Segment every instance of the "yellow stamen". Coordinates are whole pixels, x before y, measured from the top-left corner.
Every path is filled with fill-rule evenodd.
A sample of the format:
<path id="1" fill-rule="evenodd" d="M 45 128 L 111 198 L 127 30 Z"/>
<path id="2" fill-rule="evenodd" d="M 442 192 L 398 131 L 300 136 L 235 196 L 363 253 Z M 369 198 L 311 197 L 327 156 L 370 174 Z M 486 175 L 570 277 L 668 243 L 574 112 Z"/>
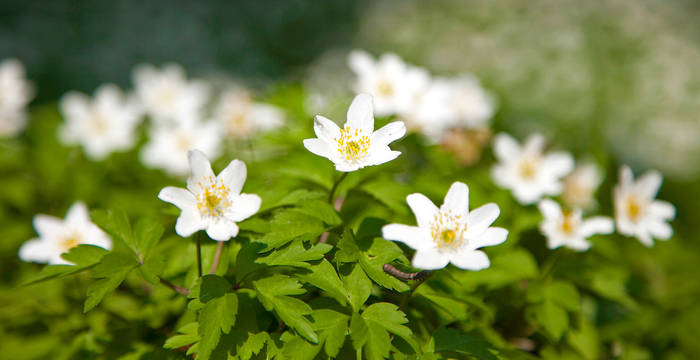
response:
<path id="1" fill-rule="evenodd" d="M 377 86 L 377 90 L 378 94 L 379 94 L 386 97 L 390 96 L 394 93 L 394 89 L 393 84 L 385 79 L 383 79 L 378 82 Z"/>
<path id="2" fill-rule="evenodd" d="M 534 159 L 526 158 L 521 161 L 519 168 L 520 174 L 524 179 L 531 180 L 535 177 L 537 169 L 537 161 Z"/>
<path id="3" fill-rule="evenodd" d="M 340 137 L 334 139 L 337 143 L 338 151 L 344 159 L 349 161 L 360 160 L 367 156 L 370 145 L 370 141 L 369 137 L 362 134 L 358 129 L 351 130 L 347 125 L 345 128 L 340 130 Z"/>
<path id="4" fill-rule="evenodd" d="M 222 215 L 225 209 L 231 206 L 231 202 L 228 197 L 230 190 L 219 180 L 210 175 L 209 180 L 209 184 L 204 185 L 201 181 L 197 184 L 204 190 L 197 195 L 197 208 L 202 216 L 213 216 L 217 217 Z"/>
<path id="5" fill-rule="evenodd" d="M 458 249 L 465 239 L 463 235 L 466 231 L 466 226 L 461 219 L 461 215 L 454 215 L 448 210 L 440 210 L 435 216 L 433 221 L 431 224 L 431 234 L 433 239 L 439 248 Z"/>
<path id="6" fill-rule="evenodd" d="M 64 252 L 66 252 L 74 247 L 75 247 L 81 244 L 82 240 L 80 235 L 76 233 L 73 233 L 69 235 L 62 238 L 59 242 L 59 248 Z"/>
<path id="7" fill-rule="evenodd" d="M 627 198 L 626 206 L 627 204 L 628 214 L 629 218 L 633 221 L 637 221 L 641 215 L 642 213 L 642 205 L 636 197 L 632 196 L 631 196 Z"/>

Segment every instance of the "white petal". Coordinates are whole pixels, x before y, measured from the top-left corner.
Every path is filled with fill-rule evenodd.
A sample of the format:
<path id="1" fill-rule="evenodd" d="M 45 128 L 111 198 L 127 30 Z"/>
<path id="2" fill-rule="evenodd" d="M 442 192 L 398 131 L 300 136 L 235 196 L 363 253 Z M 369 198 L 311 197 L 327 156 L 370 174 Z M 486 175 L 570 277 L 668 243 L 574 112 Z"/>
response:
<path id="1" fill-rule="evenodd" d="M 415 214 L 418 226 L 422 228 L 429 228 L 430 224 L 433 220 L 436 213 L 438 209 L 432 202 L 432 201 L 422 194 L 418 193 L 414 193 L 407 196 L 406 200 L 413 213 Z"/>
<path id="2" fill-rule="evenodd" d="M 469 190 L 467 185 L 461 182 L 454 182 L 449 189 L 445 197 L 444 202 L 441 209 L 449 210 L 455 215 L 463 216 L 462 217 L 464 221 L 468 213 L 469 197 Z"/>
<path id="3" fill-rule="evenodd" d="M 82 225 L 86 224 L 91 223 L 89 217 L 87 208 L 85 204 L 81 202 L 75 202 L 68 210 L 66 217 L 66 222 L 70 224 L 78 225 Z"/>
<path id="4" fill-rule="evenodd" d="M 322 140 L 326 141 L 328 143 L 336 143 L 335 139 L 340 138 L 340 129 L 335 122 L 320 115 L 316 115 L 314 118 L 314 131 L 317 137 Z"/>
<path id="5" fill-rule="evenodd" d="M 177 220 L 175 227 L 175 232 L 182 237 L 186 237 L 190 236 L 197 231 L 202 230 L 205 228 L 199 213 L 194 209 L 190 210 L 182 211 L 180 215 Z"/>
<path id="6" fill-rule="evenodd" d="M 235 222 L 239 222 L 254 215 L 260 209 L 261 203 L 261 199 L 258 195 L 254 194 L 248 194 L 244 193 L 239 195 L 232 198 L 232 208 L 227 213 L 227 217 L 231 220 Z"/>
<path id="7" fill-rule="evenodd" d="M 500 213 L 499 207 L 494 203 L 489 203 L 478 208 L 470 212 L 467 217 L 467 230 L 465 236 L 469 239 L 475 238 L 479 236 L 493 223 Z"/>
<path id="8" fill-rule="evenodd" d="M 543 216 L 547 219 L 556 219 L 562 217 L 562 210 L 559 204 L 554 201 L 550 199 L 544 199 L 538 203 L 538 207 Z"/>
<path id="9" fill-rule="evenodd" d="M 644 245 L 648 247 L 652 247 L 654 244 L 653 240 L 651 236 L 647 231 L 643 230 L 644 231 L 640 231 L 636 234 L 635 235 L 640 242 Z"/>
<path id="10" fill-rule="evenodd" d="M 523 147 L 523 151 L 528 153 L 537 154 L 541 153 L 544 147 L 545 140 L 543 135 L 539 134 L 538 132 L 527 137 L 524 143 Z"/>
<path id="11" fill-rule="evenodd" d="M 371 143 L 374 147 L 374 144 L 388 145 L 390 143 L 404 136 L 406 132 L 406 127 L 403 121 L 396 121 L 386 125 L 373 133 L 372 136 Z"/>
<path id="12" fill-rule="evenodd" d="M 638 191 L 646 197 L 650 198 L 654 198 L 657 194 L 662 182 L 662 177 L 660 173 L 652 170 L 647 172 L 643 175 L 639 177 L 636 183 L 636 187 Z"/>
<path id="13" fill-rule="evenodd" d="M 500 133 L 495 136 L 494 141 L 494 152 L 496 156 L 499 160 L 504 161 L 512 159 L 520 155 L 521 149 L 519 145 L 515 139 L 508 135 L 504 133 Z"/>
<path id="14" fill-rule="evenodd" d="M 247 171 L 245 163 L 237 159 L 233 159 L 228 165 L 228 166 L 221 171 L 217 178 L 222 180 L 223 184 L 228 188 L 231 194 L 239 194 L 241 191 L 246 179 Z"/>
<path id="15" fill-rule="evenodd" d="M 187 181 L 187 188 L 191 191 L 196 191 L 197 187 L 197 182 L 201 181 L 204 178 L 214 177 L 210 162 L 204 153 L 196 149 L 188 150 L 188 158 L 190 166 L 190 175 Z"/>
<path id="16" fill-rule="evenodd" d="M 327 142 L 321 139 L 317 138 L 307 139 L 303 140 L 303 144 L 307 150 L 316 155 L 321 156 L 326 158 L 330 158 L 331 149 Z"/>
<path id="17" fill-rule="evenodd" d="M 403 243 L 416 250 L 426 250 L 434 246 L 427 229 L 422 229 L 418 227 L 399 224 L 390 224 L 382 227 L 382 233 L 384 238 L 388 240 L 404 242 Z"/>
<path id="18" fill-rule="evenodd" d="M 601 217 L 594 217 L 587 219 L 580 225 L 579 232 L 580 236 L 585 238 L 589 237 L 594 234 L 608 234 L 612 233 L 614 229 L 614 225 L 612 219 L 605 217 L 599 216 Z"/>
<path id="19" fill-rule="evenodd" d="M 574 167 L 574 161 L 572 155 L 568 153 L 562 152 L 549 153 L 551 154 L 546 155 L 545 160 L 544 166 L 548 172 L 558 177 L 562 177 L 572 171 Z"/>
<path id="20" fill-rule="evenodd" d="M 61 219 L 47 215 L 39 214 L 33 217 L 33 225 L 36 231 L 40 237 L 45 237 L 55 233 L 59 231 L 63 226 Z"/>
<path id="21" fill-rule="evenodd" d="M 221 218 L 212 222 L 206 230 L 207 234 L 211 239 L 219 241 L 227 241 L 231 238 L 236 236 L 239 230 L 238 226 L 234 222 Z"/>
<path id="22" fill-rule="evenodd" d="M 413 266 L 420 269 L 431 270 L 435 270 L 444 268 L 448 264 L 450 259 L 447 255 L 440 253 L 435 247 L 430 249 L 417 251 L 414 256 L 412 263 Z"/>
<path id="23" fill-rule="evenodd" d="M 633 175 L 632 171 L 627 165 L 623 165 L 620 169 L 620 182 L 623 188 L 626 187 L 631 186 L 633 182 Z"/>
<path id="24" fill-rule="evenodd" d="M 182 210 L 187 210 L 196 208 L 196 201 L 195 197 L 191 192 L 187 190 L 182 188 L 172 187 L 164 187 L 158 195 L 159 199 L 170 203 L 176 206 Z"/>
<path id="25" fill-rule="evenodd" d="M 372 134 L 374 127 L 373 107 L 372 96 L 368 94 L 363 93 L 356 96 L 350 106 L 347 113 L 347 125 L 349 125 L 351 129 L 357 129 L 367 135 Z"/>
<path id="26" fill-rule="evenodd" d="M 340 162 L 335 163 L 335 167 L 337 171 L 344 172 L 349 172 L 357 170 L 361 167 L 358 163 L 354 162 L 351 163 L 349 162 L 342 161 Z"/>
<path id="27" fill-rule="evenodd" d="M 400 151 L 393 151 L 388 148 L 385 145 L 384 149 L 377 149 L 371 150 L 372 154 L 366 160 L 366 165 L 377 165 L 382 164 L 388 162 L 397 158 L 401 153 Z"/>
<path id="28" fill-rule="evenodd" d="M 469 244 L 469 248 L 474 249 L 483 247 L 488 246 L 493 246 L 501 244 L 507 239 L 508 234 L 508 230 L 498 227 L 490 227 L 485 230 L 482 234 L 477 237 L 473 239 L 468 239 Z"/>
<path id="29" fill-rule="evenodd" d="M 673 230 L 671 226 L 665 222 L 659 221 L 651 221 L 648 225 L 649 232 L 656 238 L 662 240 L 666 240 L 670 238 L 673 234 Z"/>
<path id="30" fill-rule="evenodd" d="M 348 56 L 348 62 L 349 66 L 355 73 L 359 74 L 363 74 L 368 73 L 373 71 L 374 67 L 374 61 L 370 55 L 366 52 L 361 50 L 353 50 Z"/>
<path id="31" fill-rule="evenodd" d="M 47 263 L 55 254 L 55 249 L 51 246 L 40 239 L 33 239 L 26 242 L 21 246 L 19 250 L 18 255 L 21 260 L 26 262 L 30 262 Z"/>
<path id="32" fill-rule="evenodd" d="M 662 219 L 666 220 L 675 218 L 675 212 L 676 212 L 675 208 L 671 203 L 661 200 L 657 200 L 652 202 L 649 206 L 649 212 L 653 217 Z"/>
<path id="33" fill-rule="evenodd" d="M 566 244 L 564 245 L 567 247 L 577 251 L 585 251 L 589 249 L 591 245 L 589 242 L 584 239 L 578 238 L 573 240 Z"/>
<path id="34" fill-rule="evenodd" d="M 490 266 L 490 262 L 488 258 L 484 252 L 476 250 L 469 250 L 465 249 L 455 253 L 450 257 L 450 262 L 454 265 L 461 269 L 470 270 L 479 270 L 487 268 Z"/>

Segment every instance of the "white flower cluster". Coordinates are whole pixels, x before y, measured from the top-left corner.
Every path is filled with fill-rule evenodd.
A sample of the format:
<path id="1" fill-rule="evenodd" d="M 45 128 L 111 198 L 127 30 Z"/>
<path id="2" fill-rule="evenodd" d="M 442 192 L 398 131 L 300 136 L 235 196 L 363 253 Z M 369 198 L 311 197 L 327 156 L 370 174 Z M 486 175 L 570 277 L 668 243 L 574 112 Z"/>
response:
<path id="1" fill-rule="evenodd" d="M 384 54 L 376 61 L 366 51 L 356 50 L 349 54 L 348 61 L 350 67 L 357 77 L 353 89 L 358 93 L 368 93 L 374 97 L 375 112 L 379 116 L 390 116 L 395 115 L 406 123 L 408 129 L 422 133 L 431 141 L 436 142 L 440 141 L 446 131 L 452 128 L 477 128 L 486 126 L 494 113 L 496 105 L 492 96 L 482 88 L 480 82 L 473 76 L 467 74 L 452 78 L 433 77 L 426 69 L 406 64 L 399 56 L 390 53 Z"/>
<path id="2" fill-rule="evenodd" d="M 592 209 L 596 204 L 594 195 L 602 180 L 601 170 L 592 162 L 584 162 L 574 169 L 574 160 L 570 154 L 563 152 L 544 152 L 544 137 L 539 134 L 530 135 L 521 147 L 511 136 L 499 133 L 494 140 L 494 153 L 499 162 L 492 167 L 492 175 L 494 182 L 501 187 L 512 191 L 514 197 L 522 204 L 526 205 L 538 202 L 538 207 L 544 218 L 539 230 L 547 237 L 549 249 L 565 246 L 578 251 L 586 251 L 591 245 L 586 239 L 595 234 L 608 234 L 614 231 L 613 220 L 607 217 L 599 216 L 583 219 L 582 215 L 584 211 Z M 620 182 L 616 187 L 614 195 L 615 217 L 618 232 L 624 235 L 635 236 L 645 245 L 649 246 L 653 245 L 652 237 L 664 240 L 671 238 L 672 228 L 665 222 L 674 218 L 676 210 L 669 202 L 654 200 L 661 184 L 661 175 L 656 172 L 649 172 L 635 182 L 630 169 L 625 166 L 621 169 Z M 565 207 L 550 199 L 541 199 L 545 196 L 558 196 L 560 194 Z"/>
<path id="3" fill-rule="evenodd" d="M 17 135 L 26 125 L 26 106 L 32 98 L 34 93 L 32 86 L 25 77 L 25 72 L 24 67 L 21 62 L 15 59 L 7 59 L 0 62 L 0 137 L 8 137 Z"/>
<path id="4" fill-rule="evenodd" d="M 182 176 L 188 173 L 187 152 L 195 147 L 212 157 L 219 156 L 224 135 L 238 139 L 251 137 L 258 131 L 272 130 L 283 123 L 285 114 L 279 109 L 270 105 L 254 102 L 250 93 L 245 89 L 233 85 L 218 94 L 214 94 L 213 87 L 205 81 L 188 79 L 183 68 L 175 64 L 168 64 L 159 69 L 151 65 L 138 65 L 133 73 L 134 92 L 125 94 L 114 84 L 104 84 L 97 89 L 93 98 L 77 92 L 70 92 L 61 97 L 60 108 L 66 123 L 59 129 L 59 138 L 65 145 L 81 145 L 89 158 L 93 160 L 103 160 L 113 152 L 129 150 L 137 141 L 137 129 L 146 114 L 151 121 L 148 131 L 148 141 L 140 153 L 142 163 L 149 167 L 161 169 L 172 175 Z"/>

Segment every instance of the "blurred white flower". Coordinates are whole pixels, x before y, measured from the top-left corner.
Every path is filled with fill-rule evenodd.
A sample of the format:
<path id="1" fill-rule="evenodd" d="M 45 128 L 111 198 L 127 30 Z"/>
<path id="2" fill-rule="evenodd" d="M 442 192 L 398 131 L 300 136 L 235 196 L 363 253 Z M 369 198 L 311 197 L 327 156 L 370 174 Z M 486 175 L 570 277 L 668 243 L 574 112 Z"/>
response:
<path id="1" fill-rule="evenodd" d="M 614 190 L 615 216 L 618 231 L 622 234 L 635 237 L 646 246 L 653 246 L 653 237 L 665 241 L 672 236 L 673 230 L 667 222 L 675 217 L 675 207 L 668 202 L 655 199 L 662 182 L 662 175 L 655 171 L 648 171 L 635 182 L 631 169 L 624 165 L 620 171 L 620 181 L 616 186 Z"/>
<path id="2" fill-rule="evenodd" d="M 137 65 L 133 72 L 133 81 L 135 85 L 135 91 L 148 114 L 157 122 L 171 122 L 190 118 L 199 112 L 208 100 L 209 88 L 204 82 L 187 79 L 184 69 L 176 64 L 166 64 L 160 69 L 148 64 Z"/>
<path id="3" fill-rule="evenodd" d="M 112 244 L 111 239 L 98 227 L 90 221 L 87 207 L 81 202 L 76 202 L 70 208 L 64 220 L 51 216 L 41 214 L 34 216 L 33 225 L 40 238 L 32 239 L 23 244 L 19 250 L 19 257 L 22 261 L 55 264 L 72 264 L 61 258 L 61 254 L 66 253 L 72 248 L 81 244 L 95 245 L 110 251 Z"/>
<path id="4" fill-rule="evenodd" d="M 466 74 L 455 78 L 446 80 L 450 89 L 449 106 L 452 112 L 450 126 L 460 128 L 475 128 L 487 125 L 495 110 L 495 102 L 492 96 L 483 89 L 478 79 L 471 75 Z"/>
<path id="5" fill-rule="evenodd" d="M 279 108 L 268 104 L 253 102 L 251 96 L 248 91 L 240 89 L 225 91 L 220 97 L 214 112 L 215 119 L 220 122 L 228 135 L 237 138 L 249 138 L 258 131 L 267 131 L 277 128 L 283 124 L 284 120 L 284 112 Z"/>
<path id="6" fill-rule="evenodd" d="M 418 227 L 399 224 L 390 224 L 382 227 L 383 237 L 389 240 L 399 241 L 416 250 L 412 263 L 414 267 L 422 269 L 437 269 L 444 268 L 449 262 L 462 269 L 473 270 L 479 270 L 489 267 L 490 263 L 484 251 L 476 250 L 482 247 L 498 245 L 504 242 L 508 234 L 508 230 L 498 227 L 489 227 L 500 214 L 499 207 L 493 203 L 489 203 L 471 211 L 468 210 L 468 188 L 466 184 L 459 182 L 454 182 L 448 191 L 445 197 L 444 203 L 439 209 L 424 195 L 417 193 L 407 196 L 407 202 L 416 217 Z"/>
<path id="7" fill-rule="evenodd" d="M 33 89 L 30 82 L 25 77 L 25 71 L 21 62 L 15 59 L 7 59 L 0 62 L 0 137 L 9 136 L 14 136 L 26 127 L 26 106 L 33 96 Z"/>
<path id="8" fill-rule="evenodd" d="M 501 187 L 511 190 L 515 198 L 522 204 L 531 204 L 536 202 L 546 195 L 558 195 L 562 190 L 561 178 L 568 174 L 572 170 L 574 162 L 571 155 L 564 152 L 543 153 L 544 139 L 541 134 L 534 134 L 529 136 L 522 147 L 509 135 L 501 133 L 494 138 L 494 152 L 499 161 L 492 169 L 492 177 L 495 183 Z"/>
<path id="9" fill-rule="evenodd" d="M 452 89 L 448 82 L 440 80 L 435 81 L 431 81 L 427 73 L 423 76 L 418 72 L 412 73 L 416 78 L 422 77 L 427 86 L 416 88 L 412 95 L 412 100 L 408 108 L 403 111 L 398 115 L 400 119 L 404 121 L 409 130 L 423 134 L 431 143 L 438 143 L 448 128 L 453 117 L 453 113 L 450 103 Z"/>
<path id="10" fill-rule="evenodd" d="M 187 182 L 187 188 L 165 187 L 159 193 L 158 198 L 174 205 L 183 210 L 177 220 L 175 228 L 176 233 L 184 238 L 200 230 L 206 230 L 207 234 L 211 239 L 219 241 L 227 241 L 238 234 L 239 230 L 237 223 L 253 215 L 260 209 L 261 199 L 258 195 L 241 193 L 247 175 L 245 163 L 239 160 L 232 160 L 227 167 L 216 176 L 213 172 L 209 161 L 205 155 L 198 150 L 191 150 L 188 155 L 191 172 Z"/>
<path id="11" fill-rule="evenodd" d="M 563 246 L 570 248 L 577 251 L 585 251 L 590 247 L 590 243 L 586 239 L 595 234 L 608 234 L 613 232 L 614 226 L 611 218 L 599 216 L 593 217 L 586 219 L 582 219 L 582 211 L 579 209 L 568 211 L 563 210 L 559 204 L 549 199 L 545 199 L 539 202 L 538 207 L 543 216 L 543 220 L 540 225 L 540 230 L 547 238 L 547 244 L 549 249 L 554 249 Z"/>
<path id="12" fill-rule="evenodd" d="M 150 129 L 149 141 L 141 150 L 141 162 L 149 167 L 161 169 L 174 176 L 182 176 L 187 174 L 189 169 L 187 158 L 188 151 L 192 149 L 199 149 L 212 158 L 220 156 L 222 136 L 219 124 L 212 121 L 203 123 L 196 119 L 184 121 L 178 124 L 156 124 Z"/>
<path id="13" fill-rule="evenodd" d="M 602 176 L 601 171 L 595 163 L 588 162 L 579 165 L 568 175 L 564 178 L 564 186 L 562 194 L 562 199 L 565 204 L 571 208 L 580 208 L 584 210 L 592 207 L 596 202 L 594 195 L 602 180 Z"/>
<path id="14" fill-rule="evenodd" d="M 402 137 L 406 131 L 403 121 L 397 121 L 390 123 L 374 132 L 374 122 L 372 98 L 369 94 L 359 94 L 354 99 L 347 112 L 347 121 L 341 130 L 334 122 L 320 115 L 315 116 L 314 123 L 314 130 L 317 138 L 307 139 L 303 141 L 304 146 L 312 153 L 329 159 L 335 164 L 336 170 L 344 172 L 354 171 L 366 166 L 377 165 L 393 160 L 400 155 L 400 151 L 393 151 L 389 148 L 388 144 Z"/>
<path id="15" fill-rule="evenodd" d="M 424 78 L 427 74 L 423 69 L 407 66 L 400 57 L 391 53 L 384 54 L 376 61 L 366 51 L 356 50 L 349 53 L 348 62 L 351 70 L 358 76 L 354 87 L 356 93 L 368 93 L 374 97 L 375 105 L 375 111 L 378 116 L 387 116 L 405 112 L 411 107 L 414 96 L 418 90 L 427 85 Z"/>
<path id="16" fill-rule="evenodd" d="M 102 160 L 112 152 L 126 150 L 134 145 L 136 136 L 134 131 L 141 119 L 142 112 L 135 99 L 129 95 L 125 96 L 117 86 L 112 84 L 106 84 L 98 87 L 93 100 L 84 94 L 77 92 L 70 92 L 64 95 L 60 101 L 59 107 L 66 122 L 59 130 L 59 138 L 64 144 L 71 145 L 81 144 L 89 158 L 96 160 Z"/>

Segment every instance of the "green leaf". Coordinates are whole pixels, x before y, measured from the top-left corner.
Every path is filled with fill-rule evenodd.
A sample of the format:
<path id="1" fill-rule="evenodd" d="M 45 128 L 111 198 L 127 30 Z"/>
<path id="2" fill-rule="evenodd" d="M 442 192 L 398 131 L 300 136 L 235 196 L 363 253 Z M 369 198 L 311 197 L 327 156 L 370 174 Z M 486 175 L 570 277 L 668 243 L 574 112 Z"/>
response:
<path id="1" fill-rule="evenodd" d="M 327 229 L 321 220 L 312 216 L 290 209 L 279 212 L 271 221 L 270 224 L 271 231 L 258 241 L 266 245 L 265 251 L 281 247 L 294 239 L 309 240 L 317 237 Z"/>
<path id="2" fill-rule="evenodd" d="M 165 229 L 162 224 L 154 219 L 148 218 L 142 218 L 134 224 L 133 232 L 135 245 L 138 250 L 138 255 L 142 260 L 148 257 L 153 248 L 161 238 Z"/>
<path id="3" fill-rule="evenodd" d="M 302 203 L 294 209 L 297 211 L 304 214 L 316 217 L 322 221 L 328 226 L 333 227 L 340 225 L 342 221 L 335 210 L 330 204 L 325 201 L 317 200 L 310 200 Z"/>
<path id="4" fill-rule="evenodd" d="M 636 302 L 627 294 L 626 285 L 628 275 L 625 270 L 612 268 L 603 268 L 598 270 L 594 273 L 590 282 L 590 286 L 594 291 L 602 296 L 611 300 L 616 301 L 630 309 L 636 309 L 638 306 Z"/>
<path id="5" fill-rule="evenodd" d="M 216 347 L 222 334 L 228 334 L 235 323 L 238 309 L 238 299 L 236 293 L 226 293 L 215 298 L 209 300 L 200 311 L 199 316 L 199 327 L 198 331 L 201 338 L 198 345 L 198 359 L 206 360 L 210 358 L 212 352 Z"/>
<path id="6" fill-rule="evenodd" d="M 489 350 L 491 347 L 487 341 L 475 339 L 462 333 L 455 329 L 451 329 L 440 327 L 433 333 L 432 346 L 434 352 L 455 352 L 468 354 L 478 359 L 489 360 L 497 360 L 498 358 Z"/>
<path id="7" fill-rule="evenodd" d="M 241 248 L 241 249 L 236 256 L 236 260 L 234 266 L 234 271 L 237 282 L 241 282 L 247 275 L 255 271 L 266 267 L 266 265 L 256 262 L 260 251 L 265 248 L 264 244 L 257 242 L 246 242 Z"/>
<path id="8" fill-rule="evenodd" d="M 561 338 L 561 337 L 568 327 L 569 323 L 568 316 L 565 309 L 550 300 L 545 300 L 544 302 L 535 306 L 534 311 L 534 315 L 537 322 L 543 326 L 545 331 L 552 339 L 557 340 Z"/>
<path id="9" fill-rule="evenodd" d="M 249 359 L 254 355 L 258 355 L 265 345 L 267 341 L 271 341 L 269 334 L 266 332 L 260 332 L 255 334 L 249 333 L 246 339 L 241 345 L 236 348 L 236 352 L 239 358 L 243 360 Z"/>
<path id="10" fill-rule="evenodd" d="M 336 357 L 344 343 L 348 332 L 348 321 L 350 320 L 350 316 L 344 314 L 330 309 L 321 309 L 317 310 L 314 310 L 312 316 L 314 320 L 313 327 L 319 335 L 319 344 L 323 343 L 326 354 L 331 357 Z"/>
<path id="11" fill-rule="evenodd" d="M 319 345 L 310 343 L 303 338 L 289 332 L 285 332 L 282 337 L 284 344 L 282 348 L 282 359 L 307 360 L 314 360 L 322 348 L 320 344 Z"/>
<path id="12" fill-rule="evenodd" d="M 412 333 L 410 329 L 404 325 L 408 322 L 404 313 L 400 311 L 396 305 L 388 303 L 376 303 L 371 305 L 363 312 L 361 316 L 356 313 L 352 315 L 350 330 L 353 347 L 357 349 L 363 349 L 365 357 L 369 359 L 383 359 L 389 356 L 391 344 L 390 332 L 402 338 L 408 343 L 417 351 L 418 346 L 412 337 Z"/>
<path id="13" fill-rule="evenodd" d="M 305 268 L 309 268 L 312 266 L 305 261 L 312 261 L 322 259 L 325 254 L 333 248 L 332 245 L 321 243 L 316 244 L 308 249 L 305 249 L 302 241 L 297 240 L 283 248 L 272 252 L 267 256 L 256 259 L 256 262 L 274 266 L 292 266 Z"/>
<path id="14" fill-rule="evenodd" d="M 199 340 L 198 329 L 199 325 L 196 321 L 188 324 L 181 327 L 178 331 L 181 335 L 176 335 L 167 339 L 163 347 L 167 349 L 176 349 L 187 346 L 193 344 Z"/>
<path id="15" fill-rule="evenodd" d="M 104 230 L 116 240 L 122 242 L 135 253 L 138 254 L 138 249 L 136 245 L 127 213 L 121 209 L 100 210 L 100 209 L 91 211 L 90 216 L 94 223 Z"/>
<path id="16" fill-rule="evenodd" d="M 277 274 L 270 277 L 265 278 L 253 282 L 254 288 L 258 293 L 258 297 L 265 308 L 269 311 L 274 311 L 285 324 L 295 330 L 302 336 L 309 341 L 313 343 L 318 343 L 318 337 L 314 332 L 310 322 L 304 315 L 311 315 L 312 309 L 308 304 L 298 299 L 288 296 L 291 295 L 300 295 L 306 292 L 298 281 L 288 276 Z"/>
<path id="17" fill-rule="evenodd" d="M 71 248 L 68 253 L 62 254 L 63 259 L 73 262 L 76 265 L 46 265 L 36 276 L 21 284 L 24 286 L 79 273 L 90 269 L 96 265 L 108 251 L 100 247 L 83 244 L 78 246 Z"/>
<path id="18" fill-rule="evenodd" d="M 85 302 L 83 311 L 87 312 L 99 304 L 106 295 L 116 289 L 124 280 L 128 273 L 140 264 L 131 255 L 123 253 L 107 253 L 94 268 L 93 273 L 94 276 L 101 279 L 91 284 L 87 290 L 87 298 Z"/>
<path id="19" fill-rule="evenodd" d="M 324 291 L 329 296 L 337 300 L 342 305 L 347 304 L 348 298 L 347 292 L 333 266 L 324 258 L 320 263 L 308 266 L 309 272 L 298 275 L 299 280 L 310 284 Z M 326 244 L 318 244 L 322 246 Z"/>
<path id="20" fill-rule="evenodd" d="M 485 286 L 489 289 L 497 289 L 520 281 L 524 279 L 533 279 L 537 277 L 538 271 L 537 264 L 531 253 L 522 248 L 518 248 L 511 251 L 493 256 L 491 260 L 491 267 L 477 272 L 461 272 L 453 274 L 461 283 L 469 289 L 474 289 L 481 286 Z"/>
<path id="21" fill-rule="evenodd" d="M 372 283 L 359 264 L 354 264 L 351 268 L 348 264 L 344 268 L 350 270 L 342 276 L 344 287 L 348 290 L 350 303 L 354 312 L 359 312 L 361 307 L 369 297 L 372 289 Z"/>
<path id="22" fill-rule="evenodd" d="M 572 328 L 567 334 L 567 340 L 570 345 L 579 352 L 582 357 L 586 359 L 599 359 L 599 344 L 598 333 L 594 325 L 593 325 L 588 321 L 583 318 L 582 317 L 578 329 Z"/>
<path id="23" fill-rule="evenodd" d="M 199 288 L 199 298 L 202 303 L 206 303 L 213 299 L 221 297 L 232 290 L 232 286 L 227 280 L 222 277 L 216 275 L 210 274 L 206 274 L 201 279 L 201 284 Z"/>

